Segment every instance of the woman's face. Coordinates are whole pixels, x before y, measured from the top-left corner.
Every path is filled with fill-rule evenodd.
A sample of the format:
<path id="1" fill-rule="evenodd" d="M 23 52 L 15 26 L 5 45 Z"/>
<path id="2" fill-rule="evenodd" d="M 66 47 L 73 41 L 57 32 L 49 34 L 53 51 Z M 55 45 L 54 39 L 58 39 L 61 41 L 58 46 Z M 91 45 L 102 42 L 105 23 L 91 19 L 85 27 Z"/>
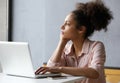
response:
<path id="1" fill-rule="evenodd" d="M 67 15 L 65 19 L 64 23 L 61 28 L 62 37 L 64 38 L 71 39 L 71 40 L 77 38 L 78 36 L 78 29 L 76 27 L 77 23 L 74 19 L 74 14 L 71 13 Z"/>

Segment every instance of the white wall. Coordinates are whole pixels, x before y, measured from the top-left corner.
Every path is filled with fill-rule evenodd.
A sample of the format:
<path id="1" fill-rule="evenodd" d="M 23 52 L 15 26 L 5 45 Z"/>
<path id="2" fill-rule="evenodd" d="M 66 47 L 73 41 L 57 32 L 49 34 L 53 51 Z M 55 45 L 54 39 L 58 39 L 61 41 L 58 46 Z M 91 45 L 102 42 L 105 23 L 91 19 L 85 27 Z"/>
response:
<path id="1" fill-rule="evenodd" d="M 13 25 L 13 40 L 16 41 L 25 41 L 29 42 L 31 50 L 35 69 L 42 65 L 42 63 L 47 61 L 55 49 L 59 39 L 60 26 L 64 21 L 65 16 L 74 8 L 76 2 L 85 2 L 90 0 L 87 0 L 45 0 L 14 0 Z M 113 12 L 114 16 L 114 20 L 112 22 L 109 26 L 108 30 L 110 30 L 106 33 L 105 34 L 102 30 L 101 33 L 95 33 L 95 35 L 93 35 L 92 39 L 101 41 L 106 44 L 105 45 L 107 54 L 107 59 L 106 66 L 112 66 L 116 67 L 116 66 L 120 67 L 119 60 L 120 56 L 119 55 L 120 43 L 119 45 L 120 39 L 120 32 L 119 34 L 120 27 L 119 29 L 120 23 L 120 19 L 119 15 L 120 13 L 119 9 L 120 10 L 119 6 L 120 0 L 105 0 L 105 2 L 110 8 Z"/>
<path id="2" fill-rule="evenodd" d="M 8 5 L 7 0 L 0 0 L 0 41 L 2 41 L 7 40 L 7 36 L 8 26 L 8 19 L 7 21 L 8 17 L 8 8 L 7 3 Z M 1 64 L 0 66 L 0 73 L 2 71 Z"/>
<path id="3" fill-rule="evenodd" d="M 8 16 L 7 11 L 8 11 L 7 8 L 7 0 L 0 0 L 0 40 L 7 40 L 7 29 L 8 31 L 7 24 L 8 24 L 7 21 L 7 14 Z"/>

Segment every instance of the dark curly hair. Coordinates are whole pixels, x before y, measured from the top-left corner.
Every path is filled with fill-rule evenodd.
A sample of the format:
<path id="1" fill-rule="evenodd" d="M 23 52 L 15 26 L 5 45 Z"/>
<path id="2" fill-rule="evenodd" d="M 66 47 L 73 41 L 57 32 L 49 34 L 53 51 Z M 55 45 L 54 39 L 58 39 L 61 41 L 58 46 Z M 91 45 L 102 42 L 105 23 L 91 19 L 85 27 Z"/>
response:
<path id="1" fill-rule="evenodd" d="M 93 1 L 85 3 L 77 3 L 76 8 L 74 11 L 71 12 L 74 14 L 74 18 L 77 22 L 78 25 L 76 26 L 85 26 L 86 28 L 86 33 L 85 37 L 87 37 L 91 36 L 94 32 L 95 31 L 99 31 L 103 29 L 106 31 L 107 31 L 107 26 L 110 22 L 113 17 L 111 11 L 106 7 L 102 1 L 99 0 Z"/>

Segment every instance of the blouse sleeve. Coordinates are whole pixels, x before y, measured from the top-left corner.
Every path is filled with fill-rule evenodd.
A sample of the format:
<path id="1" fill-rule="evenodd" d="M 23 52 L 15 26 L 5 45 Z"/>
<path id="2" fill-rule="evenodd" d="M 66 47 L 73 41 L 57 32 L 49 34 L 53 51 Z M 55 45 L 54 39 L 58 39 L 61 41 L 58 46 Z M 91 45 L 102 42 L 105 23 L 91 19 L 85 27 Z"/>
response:
<path id="1" fill-rule="evenodd" d="M 65 66 L 66 65 L 65 58 L 65 54 L 63 50 L 63 53 L 62 53 L 60 62 L 56 63 L 52 61 L 49 59 L 47 65 L 48 67 L 61 66 Z"/>
<path id="2" fill-rule="evenodd" d="M 102 73 L 100 72 L 104 70 L 104 65 L 106 57 L 105 50 L 104 46 L 102 42 L 96 42 L 96 43 L 93 47 L 92 49 L 93 55 L 91 62 L 89 66 L 90 67 L 94 69 L 100 73 Z"/>
<path id="3" fill-rule="evenodd" d="M 67 43 L 62 53 L 60 62 L 56 63 L 52 61 L 51 62 L 50 58 L 47 64 L 47 66 L 51 67 L 56 66 L 67 66 L 67 61 L 66 63 L 67 60 L 66 55 L 68 55 L 70 53 L 72 44 L 71 43 Z"/>

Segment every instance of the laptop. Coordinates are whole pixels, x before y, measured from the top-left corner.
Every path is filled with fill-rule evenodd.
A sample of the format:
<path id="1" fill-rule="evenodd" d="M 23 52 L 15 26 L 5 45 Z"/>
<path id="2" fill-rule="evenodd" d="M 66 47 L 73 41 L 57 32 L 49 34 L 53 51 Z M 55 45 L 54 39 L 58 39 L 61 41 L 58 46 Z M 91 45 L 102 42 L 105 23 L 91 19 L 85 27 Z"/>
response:
<path id="1" fill-rule="evenodd" d="M 58 76 L 62 75 L 60 73 L 54 74 L 55 73 L 50 73 L 35 75 L 35 69 L 34 71 L 33 66 L 31 56 L 29 45 L 27 42 L 12 42 L 4 41 L 0 41 L 0 60 L 3 72 L 4 73 L 8 75 L 19 76 L 25 77 L 40 78 L 47 77 Z"/>

